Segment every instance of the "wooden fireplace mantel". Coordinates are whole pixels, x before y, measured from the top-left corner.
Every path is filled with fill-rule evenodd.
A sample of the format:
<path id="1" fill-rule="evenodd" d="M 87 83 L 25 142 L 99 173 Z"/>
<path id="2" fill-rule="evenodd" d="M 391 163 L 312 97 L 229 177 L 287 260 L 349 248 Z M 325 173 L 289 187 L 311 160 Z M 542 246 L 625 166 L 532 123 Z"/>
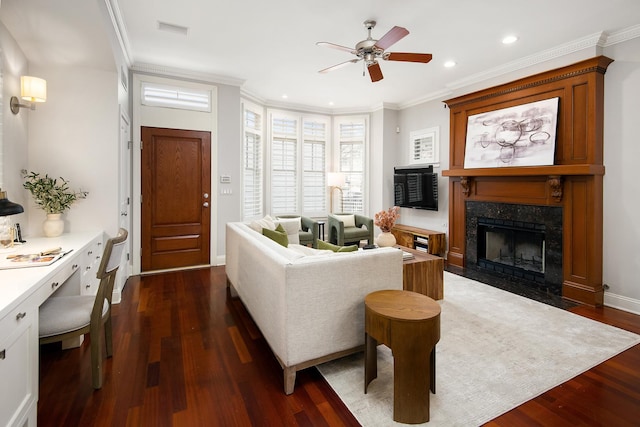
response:
<path id="1" fill-rule="evenodd" d="M 603 178 L 605 171 L 603 160 L 604 93 L 604 74 L 612 59 L 599 56 L 581 62 L 445 101 L 450 108 L 450 156 L 449 169 L 441 172 L 443 176 L 449 177 L 449 248 L 446 260 L 453 265 L 465 267 L 466 225 L 465 204 L 468 200 L 519 204 L 557 206 L 563 207 L 563 277 L 562 292 L 564 298 L 596 306 L 603 304 L 602 267 Z M 541 166 L 464 169 L 464 159 L 468 116 L 542 100 L 559 97 L 558 124 L 553 166 Z"/>
<path id="2" fill-rule="evenodd" d="M 604 175 L 606 168 L 602 165 L 580 164 L 574 165 L 531 166 L 525 167 L 513 167 L 491 168 L 461 169 L 446 170 L 442 171 L 442 176 L 455 177 L 485 177 L 489 176 L 500 177 L 539 176 L 587 175 Z"/>

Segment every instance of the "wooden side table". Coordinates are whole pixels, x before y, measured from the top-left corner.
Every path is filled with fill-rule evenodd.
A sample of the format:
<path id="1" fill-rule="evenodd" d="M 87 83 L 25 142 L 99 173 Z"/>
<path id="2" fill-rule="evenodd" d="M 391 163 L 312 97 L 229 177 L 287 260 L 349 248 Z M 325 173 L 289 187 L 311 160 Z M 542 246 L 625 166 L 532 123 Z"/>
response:
<path id="1" fill-rule="evenodd" d="M 365 393 L 370 382 L 377 377 L 377 343 L 384 344 L 392 349 L 394 360 L 394 414 L 393 419 L 397 422 L 415 424 L 429 421 L 429 389 L 435 393 L 435 346 L 440 338 L 440 305 L 425 295 L 403 290 L 383 290 L 371 293 L 365 297 Z"/>
<path id="2" fill-rule="evenodd" d="M 444 298 L 444 291 L 443 287 L 444 281 L 443 277 L 444 265 L 444 259 L 438 256 L 417 250 L 399 246 L 399 248 L 414 255 L 414 258 L 403 260 L 403 289 L 423 294 L 436 300 L 440 300 Z"/>

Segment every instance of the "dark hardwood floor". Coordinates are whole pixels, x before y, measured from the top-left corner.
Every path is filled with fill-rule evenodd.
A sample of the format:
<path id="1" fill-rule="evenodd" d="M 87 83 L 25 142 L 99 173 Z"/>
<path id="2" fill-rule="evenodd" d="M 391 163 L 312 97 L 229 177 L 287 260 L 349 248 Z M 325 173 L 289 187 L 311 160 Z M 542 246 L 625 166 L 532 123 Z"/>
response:
<path id="1" fill-rule="evenodd" d="M 228 297 L 224 267 L 213 268 L 130 278 L 124 291 L 122 303 L 114 306 L 114 357 L 106 361 L 104 387 L 96 392 L 91 388 L 90 351 L 86 341 L 80 348 L 62 351 L 56 344 L 41 347 L 38 418 L 40 426 L 353 426 L 359 425 L 314 367 L 299 373 L 294 394 L 286 396 L 283 391 L 282 370 L 253 322 L 239 300 Z M 638 425 L 640 418 L 640 344 L 562 385 L 520 406 L 487 424 L 491 426 L 563 426 L 590 425 L 613 426 Z M 609 308 L 595 309 L 580 306 L 570 309 L 576 313 L 635 332 L 640 334 L 640 317 Z"/>

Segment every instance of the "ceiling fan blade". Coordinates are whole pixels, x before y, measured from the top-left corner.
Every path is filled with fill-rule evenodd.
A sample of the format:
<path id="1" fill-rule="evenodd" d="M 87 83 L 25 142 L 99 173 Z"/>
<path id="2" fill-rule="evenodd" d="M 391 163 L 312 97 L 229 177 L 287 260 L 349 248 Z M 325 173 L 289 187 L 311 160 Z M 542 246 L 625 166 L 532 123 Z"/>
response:
<path id="1" fill-rule="evenodd" d="M 383 79 L 383 77 L 379 63 L 375 62 L 370 65 L 367 68 L 372 82 L 376 82 Z"/>
<path id="2" fill-rule="evenodd" d="M 351 63 L 355 63 L 361 60 L 357 58 L 355 59 L 354 59 L 337 64 L 319 71 L 319 73 L 327 73 L 336 69 L 341 68 Z"/>
<path id="3" fill-rule="evenodd" d="M 374 45 L 380 49 L 384 50 L 392 45 L 409 34 L 409 32 L 406 28 L 395 26 L 390 30 L 380 39 Z"/>
<path id="4" fill-rule="evenodd" d="M 383 54 L 383 59 L 387 60 L 396 61 L 427 63 L 432 60 L 432 54 L 418 53 L 411 53 L 393 52 Z"/>
<path id="5" fill-rule="evenodd" d="M 316 45 L 335 49 L 348 52 L 354 54 L 358 53 L 352 48 L 347 47 L 327 42 L 317 42 Z"/>

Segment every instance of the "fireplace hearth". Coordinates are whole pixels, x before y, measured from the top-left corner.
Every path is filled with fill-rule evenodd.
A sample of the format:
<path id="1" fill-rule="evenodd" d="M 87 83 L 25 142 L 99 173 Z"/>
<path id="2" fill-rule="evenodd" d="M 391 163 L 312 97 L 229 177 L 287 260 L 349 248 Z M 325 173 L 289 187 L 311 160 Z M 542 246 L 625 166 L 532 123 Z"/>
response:
<path id="1" fill-rule="evenodd" d="M 562 295 L 562 207 L 556 207 L 467 201 L 466 206 L 467 230 L 466 255 L 468 268 L 474 269 L 483 274 L 502 278 L 508 277 L 521 283 L 557 295 Z"/>

